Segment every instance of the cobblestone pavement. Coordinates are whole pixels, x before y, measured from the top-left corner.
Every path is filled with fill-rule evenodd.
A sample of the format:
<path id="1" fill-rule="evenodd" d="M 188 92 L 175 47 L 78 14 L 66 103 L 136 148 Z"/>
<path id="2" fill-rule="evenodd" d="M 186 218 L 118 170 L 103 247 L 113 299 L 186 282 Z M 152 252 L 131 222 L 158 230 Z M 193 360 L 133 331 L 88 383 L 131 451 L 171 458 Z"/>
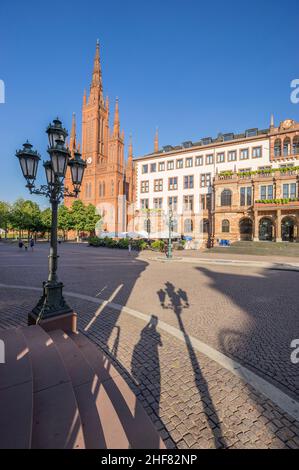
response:
<path id="1" fill-rule="evenodd" d="M 127 253 L 69 245 L 62 249 L 60 277 L 65 281 L 66 290 L 98 297 L 131 307 L 152 316 L 151 321 L 146 323 L 125 313 L 108 308 L 100 309 L 98 316 L 94 318 L 98 306 L 88 301 L 69 297 L 68 301 L 78 312 L 80 329 L 108 352 L 118 365 L 130 385 L 139 396 L 168 446 L 181 448 L 230 447 L 236 448 L 265 447 L 299 448 L 299 423 L 226 369 L 194 350 L 187 338 L 192 335 L 242 362 L 298 400 L 298 367 L 290 364 L 290 340 L 298 336 L 298 304 L 297 273 L 286 273 L 218 266 L 207 269 L 182 264 L 170 265 L 127 257 Z M 35 253 L 18 253 L 15 247 L 0 247 L 0 282 L 7 284 L 22 284 L 40 287 L 41 281 L 46 275 L 46 247 L 38 247 Z M 5 289 L 0 287 L 0 328 L 26 322 L 26 315 L 36 301 L 39 293 L 29 290 Z M 184 333 L 184 343 L 159 328 L 159 319 L 178 328 Z"/>

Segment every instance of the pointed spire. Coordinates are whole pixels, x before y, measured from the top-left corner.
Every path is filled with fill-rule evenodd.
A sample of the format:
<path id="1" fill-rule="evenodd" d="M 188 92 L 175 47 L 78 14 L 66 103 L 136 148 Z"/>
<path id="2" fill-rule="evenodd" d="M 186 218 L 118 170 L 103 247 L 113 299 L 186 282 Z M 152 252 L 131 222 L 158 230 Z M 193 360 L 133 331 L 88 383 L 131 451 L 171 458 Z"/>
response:
<path id="1" fill-rule="evenodd" d="M 133 149 L 132 138 L 132 134 L 130 134 L 129 139 L 128 154 L 128 160 L 132 160 L 133 156 Z"/>
<path id="2" fill-rule="evenodd" d="M 119 111 L 119 105 L 118 98 L 116 98 L 115 110 L 114 121 L 114 126 L 113 131 L 114 137 L 119 137 L 120 132 L 120 128 Z"/>
<path id="3" fill-rule="evenodd" d="M 76 118 L 75 113 L 73 113 L 72 118 L 72 125 L 70 139 L 70 143 L 69 147 L 72 154 L 76 149 Z"/>
<path id="4" fill-rule="evenodd" d="M 100 60 L 100 49 L 99 40 L 97 40 L 96 47 L 96 51 L 94 61 L 93 73 L 92 78 L 92 82 L 91 87 L 99 87 L 101 94 L 102 92 L 102 78 Z"/>
<path id="5" fill-rule="evenodd" d="M 270 125 L 270 129 L 273 129 L 274 127 L 274 116 L 275 115 L 271 114 Z"/>
<path id="6" fill-rule="evenodd" d="M 156 154 L 159 150 L 159 141 L 158 126 L 156 129 L 154 144 L 154 151 Z"/>

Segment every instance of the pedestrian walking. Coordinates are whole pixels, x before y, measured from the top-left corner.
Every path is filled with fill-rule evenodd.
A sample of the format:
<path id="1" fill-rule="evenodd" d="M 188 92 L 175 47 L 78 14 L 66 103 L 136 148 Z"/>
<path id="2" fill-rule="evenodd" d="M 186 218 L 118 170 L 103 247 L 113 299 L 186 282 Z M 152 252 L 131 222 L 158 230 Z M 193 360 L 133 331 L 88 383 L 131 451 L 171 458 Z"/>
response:
<path id="1" fill-rule="evenodd" d="M 19 249 L 22 249 L 23 247 L 23 242 L 20 238 L 18 242 Z"/>
<path id="2" fill-rule="evenodd" d="M 132 246 L 131 242 L 129 242 L 128 247 L 128 253 L 130 257 L 131 255 Z"/>
<path id="3" fill-rule="evenodd" d="M 34 240 L 32 237 L 30 240 L 30 245 L 32 253 L 34 250 Z"/>

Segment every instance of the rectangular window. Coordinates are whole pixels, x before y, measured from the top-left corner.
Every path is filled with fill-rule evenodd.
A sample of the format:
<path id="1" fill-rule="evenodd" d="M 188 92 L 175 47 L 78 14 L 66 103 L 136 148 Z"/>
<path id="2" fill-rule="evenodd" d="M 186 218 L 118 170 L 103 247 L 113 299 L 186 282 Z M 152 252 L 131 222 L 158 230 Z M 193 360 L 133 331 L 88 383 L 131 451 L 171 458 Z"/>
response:
<path id="1" fill-rule="evenodd" d="M 194 179 L 193 175 L 189 176 L 184 176 L 184 189 L 193 189 L 194 185 Z"/>
<path id="2" fill-rule="evenodd" d="M 225 153 L 223 152 L 219 153 L 217 153 L 217 163 L 221 163 L 225 162 Z"/>
<path id="3" fill-rule="evenodd" d="M 202 166 L 203 164 L 203 156 L 196 156 L 195 161 L 195 166 Z"/>
<path id="4" fill-rule="evenodd" d="M 206 164 L 208 165 L 213 164 L 213 161 L 214 159 L 212 154 L 208 155 L 206 155 Z"/>
<path id="5" fill-rule="evenodd" d="M 165 169 L 165 163 L 163 162 L 159 162 L 158 167 L 159 171 L 164 171 Z"/>
<path id="6" fill-rule="evenodd" d="M 261 158 L 262 156 L 262 147 L 258 146 L 260 147 L 253 147 L 252 150 L 252 157 L 255 158 Z"/>
<path id="7" fill-rule="evenodd" d="M 147 199 L 141 199 L 141 209 L 148 209 L 149 207 L 149 200 Z"/>
<path id="8" fill-rule="evenodd" d="M 163 201 L 163 199 L 161 198 L 154 198 L 153 203 L 154 201 L 154 208 L 157 209 L 162 209 Z"/>
<path id="9" fill-rule="evenodd" d="M 155 179 L 154 182 L 154 190 L 155 192 L 159 191 L 163 191 L 163 179 Z"/>
<path id="10" fill-rule="evenodd" d="M 201 195 L 200 198 L 200 208 L 203 210 L 205 210 L 206 206 L 206 200 L 205 195 Z"/>
<path id="11" fill-rule="evenodd" d="M 228 154 L 228 159 L 229 163 L 231 161 L 236 161 L 237 159 L 237 152 L 235 151 L 229 151 Z"/>
<path id="12" fill-rule="evenodd" d="M 241 187 L 240 190 L 240 206 L 252 205 L 252 188 L 250 187 Z"/>
<path id="13" fill-rule="evenodd" d="M 193 211 L 193 195 L 186 195 L 188 196 L 184 196 L 183 201 L 183 205 L 184 211 Z"/>
<path id="14" fill-rule="evenodd" d="M 291 183 L 289 184 L 283 184 L 283 198 L 296 198 L 297 196 L 297 187 L 296 183 Z"/>
<path id="15" fill-rule="evenodd" d="M 171 177 L 170 179 L 169 177 L 168 189 L 171 190 L 177 190 L 178 188 L 178 181 L 177 183 L 178 178 L 176 177 Z"/>
<path id="16" fill-rule="evenodd" d="M 176 168 L 179 169 L 183 168 L 183 159 L 178 159 L 176 162 Z"/>
<path id="17" fill-rule="evenodd" d="M 205 174 L 201 174 L 200 177 L 200 187 L 206 187 L 210 186 L 211 180 L 211 174 L 209 173 Z"/>
<path id="18" fill-rule="evenodd" d="M 177 196 L 173 196 L 168 198 L 168 205 L 169 209 L 171 209 L 173 211 L 177 211 Z"/>
<path id="19" fill-rule="evenodd" d="M 174 168 L 174 161 L 172 160 L 173 161 L 168 161 L 167 164 L 167 170 L 173 170 Z"/>
<path id="20" fill-rule="evenodd" d="M 141 193 L 145 193 L 149 192 L 149 181 L 147 180 L 143 181 L 141 181 Z"/>
<path id="21" fill-rule="evenodd" d="M 142 164 L 142 174 L 144 174 L 148 173 L 148 164 L 144 164 L 143 166 Z"/>
<path id="22" fill-rule="evenodd" d="M 191 157 L 187 158 L 186 158 L 185 162 L 185 166 L 189 168 L 193 166 L 193 158 Z"/>
<path id="23" fill-rule="evenodd" d="M 156 163 L 152 163 L 150 166 L 150 171 L 152 172 L 156 172 Z"/>
<path id="24" fill-rule="evenodd" d="M 240 160 L 244 160 L 249 158 L 249 153 L 248 148 L 246 149 L 241 149 L 240 152 Z"/>
<path id="25" fill-rule="evenodd" d="M 273 185 L 263 185 L 261 186 L 260 187 L 260 199 L 262 200 L 269 199 L 273 199 L 274 192 L 273 191 Z"/>

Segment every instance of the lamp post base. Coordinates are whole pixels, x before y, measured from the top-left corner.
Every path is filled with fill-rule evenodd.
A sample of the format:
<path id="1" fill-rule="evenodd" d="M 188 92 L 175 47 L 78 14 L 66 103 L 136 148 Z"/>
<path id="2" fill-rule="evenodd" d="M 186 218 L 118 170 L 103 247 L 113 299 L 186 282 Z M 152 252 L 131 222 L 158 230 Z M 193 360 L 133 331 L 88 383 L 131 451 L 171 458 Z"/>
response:
<path id="1" fill-rule="evenodd" d="M 77 314 L 74 312 L 68 312 L 70 313 L 44 318 L 38 320 L 38 316 L 32 312 L 28 314 L 28 326 L 37 324 L 42 327 L 46 331 L 61 330 L 67 333 L 77 333 Z"/>
<path id="2" fill-rule="evenodd" d="M 77 316 L 67 304 L 62 294 L 63 284 L 60 282 L 48 281 L 43 283 L 43 294 L 36 306 L 28 316 L 28 325 L 38 324 L 43 327 L 47 331 L 57 329 L 61 329 L 67 332 L 77 332 Z"/>

